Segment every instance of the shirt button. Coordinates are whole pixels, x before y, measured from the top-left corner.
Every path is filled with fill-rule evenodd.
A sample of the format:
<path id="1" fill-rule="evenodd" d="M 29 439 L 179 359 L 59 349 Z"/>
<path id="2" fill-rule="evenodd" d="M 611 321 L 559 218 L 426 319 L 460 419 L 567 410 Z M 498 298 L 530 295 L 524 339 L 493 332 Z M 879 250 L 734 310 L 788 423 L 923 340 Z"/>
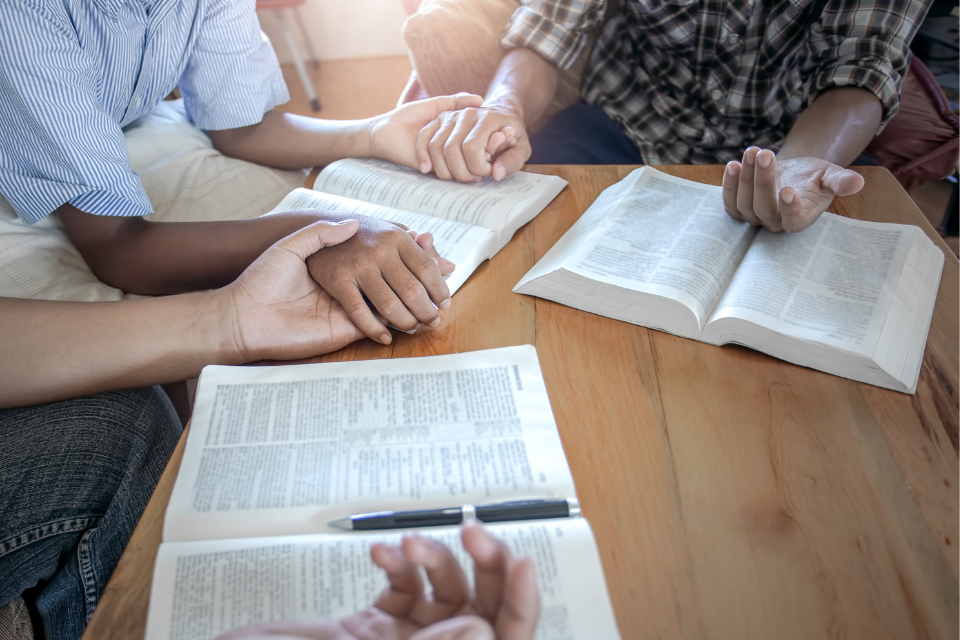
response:
<path id="1" fill-rule="evenodd" d="M 735 46 L 740 43 L 740 38 L 738 34 L 732 33 L 727 37 L 727 41 L 730 45 Z"/>
<path id="2" fill-rule="evenodd" d="M 141 104 L 141 99 L 142 98 L 138 97 L 134 99 L 133 103 L 133 107 L 136 108 L 140 108 Z"/>
<path id="3" fill-rule="evenodd" d="M 713 100 L 718 101 L 722 98 L 723 98 L 724 94 L 721 90 L 717 89 L 716 89 L 712 91 L 710 95 Z"/>

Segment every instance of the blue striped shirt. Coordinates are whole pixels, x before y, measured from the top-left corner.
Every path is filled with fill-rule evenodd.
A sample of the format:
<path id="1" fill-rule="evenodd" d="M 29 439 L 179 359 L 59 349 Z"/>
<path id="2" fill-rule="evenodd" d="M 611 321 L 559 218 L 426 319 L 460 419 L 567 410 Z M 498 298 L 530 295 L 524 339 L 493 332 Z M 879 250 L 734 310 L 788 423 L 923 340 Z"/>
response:
<path id="1" fill-rule="evenodd" d="M 116 216 L 143 216 L 153 211 L 138 177 L 129 166 L 122 128 L 149 112 L 179 84 L 189 118 L 201 130 L 221 130 L 257 124 L 266 112 L 289 98 L 275 54 L 259 25 L 253 0 L 0 0 L 0 191 L 25 223 L 34 224 L 67 202 L 87 213 Z"/>

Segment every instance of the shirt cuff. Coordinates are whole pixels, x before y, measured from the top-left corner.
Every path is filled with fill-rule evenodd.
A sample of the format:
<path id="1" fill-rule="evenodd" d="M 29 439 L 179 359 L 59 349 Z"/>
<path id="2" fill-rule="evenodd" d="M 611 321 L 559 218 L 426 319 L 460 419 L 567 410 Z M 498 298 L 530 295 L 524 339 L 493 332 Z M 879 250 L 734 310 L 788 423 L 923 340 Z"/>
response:
<path id="1" fill-rule="evenodd" d="M 833 87 L 856 87 L 870 91 L 880 100 L 883 111 L 881 125 L 885 124 L 897 113 L 899 106 L 899 86 L 902 82 L 902 76 L 894 71 L 888 61 L 863 61 L 841 64 L 827 68 L 814 75 L 808 83 L 806 101 L 808 105 L 822 92 Z"/>
<path id="2" fill-rule="evenodd" d="M 512 16 L 505 33 L 501 40 L 501 45 L 505 48 L 527 48 L 533 50 L 548 61 L 562 69 L 569 69 L 579 56 L 586 42 L 586 37 L 583 31 L 563 27 L 540 14 L 524 6 L 517 9 Z"/>
<path id="3" fill-rule="evenodd" d="M 109 191 L 94 189 L 72 199 L 68 202 L 81 211 L 95 215 L 123 217 L 136 217 L 149 215 L 153 213 L 153 209 L 145 193 L 140 192 L 142 197 L 133 199 Z"/>

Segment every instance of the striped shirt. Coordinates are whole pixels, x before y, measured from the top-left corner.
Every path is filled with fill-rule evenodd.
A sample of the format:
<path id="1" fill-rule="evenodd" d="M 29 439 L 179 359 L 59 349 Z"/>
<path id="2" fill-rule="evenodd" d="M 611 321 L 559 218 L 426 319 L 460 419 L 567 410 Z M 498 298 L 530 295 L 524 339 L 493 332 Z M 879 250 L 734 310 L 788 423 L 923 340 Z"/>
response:
<path id="1" fill-rule="evenodd" d="M 619 6 L 604 16 L 605 0 L 527 0 L 515 11 L 501 43 L 505 48 L 528 47 L 561 68 L 570 68 L 587 42 L 586 31 L 603 23 L 582 81 L 581 96 L 588 103 L 601 107 L 636 144 L 647 164 L 722 163 L 739 158 L 748 145 L 777 149 L 799 115 L 822 91 L 834 87 L 859 87 L 873 92 L 882 103 L 884 123 L 897 112 L 899 87 L 909 62 L 909 45 L 932 0 L 619 0 Z"/>
<path id="2" fill-rule="evenodd" d="M 265 112 L 289 98 L 275 54 L 258 24 L 254 0 L 0 0 L 0 190 L 24 223 L 34 224 L 67 202 L 87 213 L 115 216 L 143 216 L 153 211 L 137 175 L 130 169 L 122 128 L 149 112 L 179 84 L 190 120 L 202 130 L 231 129 L 258 123 Z"/>

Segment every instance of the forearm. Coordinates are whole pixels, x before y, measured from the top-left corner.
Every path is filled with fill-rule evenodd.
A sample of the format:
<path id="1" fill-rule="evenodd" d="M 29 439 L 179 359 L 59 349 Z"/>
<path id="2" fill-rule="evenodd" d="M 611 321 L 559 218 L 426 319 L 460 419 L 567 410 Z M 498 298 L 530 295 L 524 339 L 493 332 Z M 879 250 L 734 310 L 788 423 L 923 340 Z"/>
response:
<path id="1" fill-rule="evenodd" d="M 485 98 L 484 105 L 509 109 L 529 125 L 537 121 L 543 114 L 551 102 L 556 91 L 558 72 L 556 68 L 530 49 L 517 48 L 508 52 L 501 62 Z"/>
<path id="2" fill-rule="evenodd" d="M 824 92 L 801 114 L 787 135 L 777 157 L 781 160 L 802 157 L 812 157 L 819 158 L 844 167 L 854 161 L 876 135 L 882 116 L 882 107 L 878 97 L 865 89 L 841 87 Z"/>
<path id="3" fill-rule="evenodd" d="M 229 156 L 281 169 L 299 169 L 325 165 L 337 160 L 349 157 L 367 157 L 372 155 L 370 136 L 372 120 L 337 121 L 319 119 L 274 111 L 266 112 L 261 123 L 237 129 L 207 132 L 217 150 Z"/>
<path id="4" fill-rule="evenodd" d="M 233 364 L 235 359 L 225 346 L 230 343 L 221 339 L 219 301 L 216 293 L 206 292 L 180 296 L 134 301 L 91 303 L 57 302 L 0 298 L 0 335 L 7 336 L 0 344 L 0 407 L 26 406 L 111 390 L 174 382 L 196 377 L 204 365 L 214 363 Z"/>
<path id="5" fill-rule="evenodd" d="M 291 212 L 241 221 L 181 223 L 148 222 L 138 218 L 123 219 L 92 216 L 65 205 L 59 212 L 66 229 L 90 267 L 100 280 L 129 293 L 149 295 L 162 295 L 217 288 L 235 280 L 247 266 L 278 240 L 321 219 L 338 220 L 347 216 L 322 214 L 318 212 Z"/>

